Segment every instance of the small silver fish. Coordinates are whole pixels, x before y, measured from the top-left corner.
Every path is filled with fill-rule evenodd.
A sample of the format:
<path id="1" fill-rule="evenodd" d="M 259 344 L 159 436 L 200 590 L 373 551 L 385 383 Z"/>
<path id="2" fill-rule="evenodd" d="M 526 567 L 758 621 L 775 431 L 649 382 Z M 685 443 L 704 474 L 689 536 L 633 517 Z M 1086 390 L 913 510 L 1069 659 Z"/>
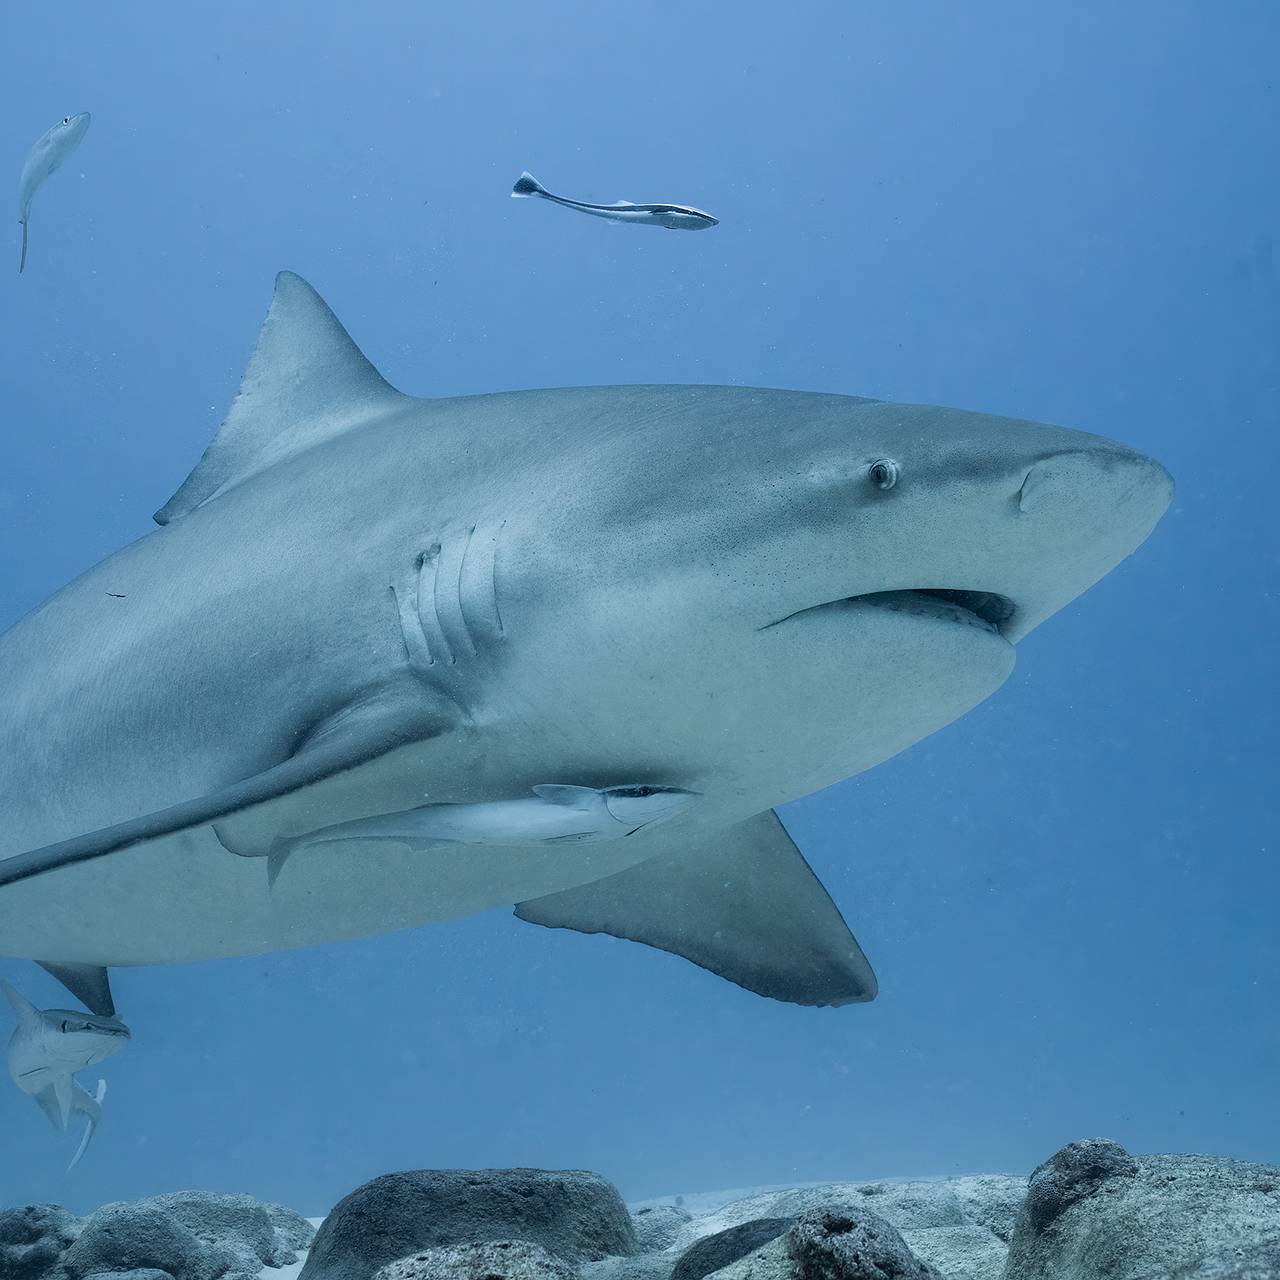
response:
<path id="1" fill-rule="evenodd" d="M 48 178 L 78 146 L 89 126 L 91 116 L 86 111 L 64 118 L 44 133 L 33 146 L 28 156 L 21 175 L 18 191 L 19 220 L 22 227 L 22 241 L 19 272 L 24 271 L 28 245 L 28 225 L 31 202 L 36 192 Z"/>
<path id="2" fill-rule="evenodd" d="M 275 842 L 268 853 L 268 882 L 273 886 L 288 855 L 299 849 L 349 841 L 387 841 L 418 849 L 453 843 L 505 845 L 579 843 L 624 838 L 676 814 L 698 796 L 680 788 L 631 783 L 600 789 L 572 785 L 546 784 L 533 787 L 531 797 L 472 803 L 434 803 L 411 810 L 348 821 Z M 215 823 L 213 830 L 225 849 L 240 856 L 264 856 L 237 849 L 230 835 Z"/>
<path id="3" fill-rule="evenodd" d="M 613 221 L 663 227 L 667 229 L 695 231 L 707 229 L 718 225 L 719 219 L 694 207 L 671 204 L 634 204 L 623 200 L 607 205 L 586 203 L 555 195 L 546 190 L 529 172 L 525 171 L 516 182 L 511 193 L 512 198 L 541 198 L 584 213 Z"/>
<path id="4" fill-rule="evenodd" d="M 7 1064 L 12 1079 L 19 1089 L 35 1099 L 57 1130 L 67 1129 L 74 1111 L 86 1115 L 86 1128 L 79 1147 L 69 1167 L 74 1167 L 83 1155 L 99 1121 L 107 1085 L 100 1079 L 96 1094 L 89 1094 L 74 1077 L 76 1072 L 99 1063 L 123 1048 L 130 1038 L 129 1029 L 119 1019 L 64 1009 L 39 1010 L 7 983 L 0 980 L 0 986 L 18 1021 L 8 1045 Z"/>

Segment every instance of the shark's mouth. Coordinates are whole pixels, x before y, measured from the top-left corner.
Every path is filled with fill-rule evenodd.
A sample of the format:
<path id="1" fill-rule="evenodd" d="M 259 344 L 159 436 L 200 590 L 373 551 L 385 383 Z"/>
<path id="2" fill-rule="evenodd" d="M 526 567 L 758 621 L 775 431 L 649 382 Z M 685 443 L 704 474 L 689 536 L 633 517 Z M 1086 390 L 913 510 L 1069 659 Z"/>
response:
<path id="1" fill-rule="evenodd" d="M 819 611 L 855 606 L 864 606 L 977 628 L 988 633 L 1004 636 L 1016 612 L 1013 601 L 1002 595 L 990 592 L 942 588 L 915 588 L 866 593 L 814 606 L 779 620 L 783 622 Z"/>
<path id="2" fill-rule="evenodd" d="M 893 611 L 911 613 L 978 627 L 996 633 L 1002 633 L 1015 614 L 1015 606 L 1010 599 L 997 593 L 939 588 L 919 588 L 915 589 L 871 593 L 851 598 L 857 602 Z"/>

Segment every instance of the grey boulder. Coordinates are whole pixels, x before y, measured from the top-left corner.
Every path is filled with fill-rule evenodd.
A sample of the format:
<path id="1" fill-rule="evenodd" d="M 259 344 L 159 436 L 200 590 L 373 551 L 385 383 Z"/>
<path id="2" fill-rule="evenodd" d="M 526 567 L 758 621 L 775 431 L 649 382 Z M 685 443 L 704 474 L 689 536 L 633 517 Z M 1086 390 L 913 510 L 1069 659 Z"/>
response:
<path id="1" fill-rule="evenodd" d="M 265 1204 L 247 1195 L 185 1191 L 162 1195 L 135 1202 L 134 1207 L 154 1208 L 172 1217 L 208 1247 L 227 1250 L 236 1257 L 235 1273 L 256 1277 L 263 1267 L 281 1267 L 296 1261 L 298 1249 L 308 1247 L 315 1233 L 307 1219 L 282 1206 Z"/>
<path id="2" fill-rule="evenodd" d="M 29 1205 L 0 1212 L 0 1280 L 39 1280 L 53 1269 L 82 1228 L 83 1220 L 57 1205 Z"/>
<path id="3" fill-rule="evenodd" d="M 143 1268 L 126 1271 L 100 1272 L 91 1273 L 85 1280 L 174 1280 L 167 1271 L 151 1268 Z"/>
<path id="4" fill-rule="evenodd" d="M 1252 1274 L 1277 1275 L 1266 1270 L 1280 1232 L 1280 1167 L 1195 1155 L 1159 1155 L 1134 1158 L 1119 1145 L 1103 1139 L 1091 1139 L 1064 1147 L 1035 1171 L 1010 1246 L 1005 1280 L 1184 1280 L 1252 1279 Z"/>
<path id="5" fill-rule="evenodd" d="M 652 1205 L 632 1211 L 632 1223 L 636 1238 L 636 1252 L 645 1253 L 667 1249 L 675 1243 L 681 1231 L 691 1220 L 691 1215 L 681 1207 L 674 1205 Z"/>
<path id="6" fill-rule="evenodd" d="M 382 1266 L 427 1250 L 473 1242 L 525 1241 L 537 1244 L 570 1264 L 635 1253 L 636 1240 L 630 1217 L 616 1189 L 602 1177 L 586 1171 L 502 1170 L 424 1170 L 387 1174 L 365 1184 L 343 1199 L 326 1218 L 314 1240 L 299 1280 L 370 1280 Z"/>
<path id="7" fill-rule="evenodd" d="M 165 1272 L 175 1280 L 221 1280 L 245 1274 L 236 1272 L 234 1254 L 204 1245 L 191 1231 L 162 1210 L 142 1204 L 112 1204 L 99 1209 L 89 1218 L 80 1234 L 62 1256 L 62 1269 L 73 1280 L 101 1274 L 142 1270 Z"/>
<path id="8" fill-rule="evenodd" d="M 780 1236 L 792 1225 L 793 1218 L 754 1219 L 701 1238 L 682 1253 L 671 1272 L 671 1280 L 699 1280 L 726 1267 Z"/>
<path id="9" fill-rule="evenodd" d="M 537 1244 L 525 1241 L 493 1241 L 448 1246 L 426 1250 L 386 1265 L 376 1273 L 375 1280 L 577 1280 L 577 1274 L 572 1267 Z"/>
<path id="10" fill-rule="evenodd" d="M 794 1217 L 817 1209 L 840 1208 L 857 1213 L 867 1208 L 890 1223 L 902 1236 L 914 1254 L 929 1263 L 947 1279 L 969 1277 L 973 1280 L 1001 1280 L 1008 1244 L 1027 1189 L 1027 1179 L 1001 1175 L 976 1175 L 939 1179 L 820 1184 L 766 1192 L 725 1204 L 686 1226 L 678 1241 L 686 1247 L 698 1238 L 757 1218 Z"/>
<path id="11" fill-rule="evenodd" d="M 864 1207 L 811 1210 L 800 1216 L 784 1234 L 716 1273 L 716 1280 L 943 1280 L 942 1273 L 914 1255 L 899 1232 L 889 1222 Z"/>
<path id="12" fill-rule="evenodd" d="M 86 1280 L 103 1275 L 122 1276 L 127 1272 L 130 1280 L 156 1280 L 136 1273 L 157 1272 L 177 1280 L 256 1280 L 264 1267 L 278 1267 L 296 1261 L 296 1249 L 305 1245 L 313 1233 L 307 1220 L 279 1206 L 265 1205 L 246 1195 L 185 1191 L 131 1202 L 106 1205 L 84 1220 L 74 1240 L 62 1252 L 58 1280 Z"/>

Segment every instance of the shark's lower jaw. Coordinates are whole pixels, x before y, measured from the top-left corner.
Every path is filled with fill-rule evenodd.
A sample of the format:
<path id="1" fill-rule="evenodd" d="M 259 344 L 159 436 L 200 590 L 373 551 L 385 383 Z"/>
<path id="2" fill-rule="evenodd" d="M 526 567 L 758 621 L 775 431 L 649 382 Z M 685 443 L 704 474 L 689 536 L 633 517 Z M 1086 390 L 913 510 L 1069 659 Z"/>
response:
<path id="1" fill-rule="evenodd" d="M 999 593 L 947 588 L 916 588 L 873 592 L 828 602 L 789 615 L 777 622 L 785 622 L 822 611 L 863 606 L 951 624 L 972 627 L 1004 638 L 1017 610 L 1013 601 Z"/>

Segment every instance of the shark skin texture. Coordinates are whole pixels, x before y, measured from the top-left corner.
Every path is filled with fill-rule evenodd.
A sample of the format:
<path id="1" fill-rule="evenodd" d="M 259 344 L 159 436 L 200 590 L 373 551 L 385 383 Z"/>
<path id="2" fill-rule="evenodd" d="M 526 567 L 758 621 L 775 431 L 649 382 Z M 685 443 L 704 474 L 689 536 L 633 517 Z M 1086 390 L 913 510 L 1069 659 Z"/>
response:
<path id="1" fill-rule="evenodd" d="M 1140 547 L 1170 503 L 1173 482 L 1159 463 L 1110 440 L 1068 429 L 953 409 L 802 392 L 711 386 L 600 386 L 431 400 L 408 397 L 386 384 L 307 282 L 283 272 L 236 402 L 198 466 L 155 518 L 161 527 L 84 573 L 0 638 L 0 954 L 36 959 L 106 994 L 105 966 L 163 964 L 334 942 L 513 904 L 526 921 L 647 941 L 764 995 L 819 1007 L 872 999 L 877 983 L 861 947 L 771 809 L 875 766 L 966 713 L 1009 677 L 1019 641 Z M 681 809 L 620 839 L 533 840 L 517 822 L 510 843 L 428 840 L 371 838 L 387 817 L 435 806 L 504 806 L 557 787 L 608 790 L 626 784 L 690 793 Z"/>

